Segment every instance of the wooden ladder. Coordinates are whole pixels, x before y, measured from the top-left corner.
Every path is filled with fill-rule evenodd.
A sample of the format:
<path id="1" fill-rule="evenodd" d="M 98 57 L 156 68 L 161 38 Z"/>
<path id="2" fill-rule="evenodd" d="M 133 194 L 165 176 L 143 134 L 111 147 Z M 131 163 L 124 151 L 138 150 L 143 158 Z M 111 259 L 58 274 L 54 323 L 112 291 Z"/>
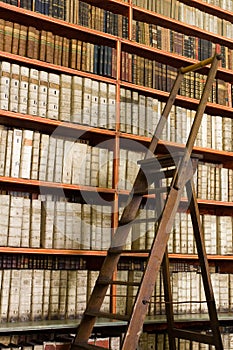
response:
<path id="1" fill-rule="evenodd" d="M 197 165 L 198 157 L 192 153 L 194 144 L 217 70 L 221 56 L 217 54 L 210 58 L 193 65 L 179 69 L 177 76 L 147 152 L 144 160 L 139 162 L 141 166 L 133 186 L 128 203 L 123 212 L 106 257 L 101 268 L 100 272 L 77 331 L 71 350 L 92 349 L 105 349 L 88 343 L 97 317 L 127 321 L 127 328 L 121 344 L 121 350 L 137 350 L 137 345 L 160 268 L 162 267 L 169 342 L 169 349 L 176 350 L 175 337 L 213 345 L 216 350 L 223 350 L 217 315 L 216 308 L 205 249 L 199 212 L 192 177 Z M 186 186 L 189 206 L 200 263 L 203 282 L 210 321 L 211 334 L 204 334 L 175 328 L 172 304 L 172 295 L 169 277 L 169 265 L 167 249 L 167 244 L 169 236 L 180 201 L 182 192 Z M 157 227 L 145 269 L 140 283 L 135 283 L 138 289 L 130 315 L 120 315 L 111 313 L 101 312 L 100 309 L 109 286 L 113 284 L 118 284 L 122 282 L 113 280 L 113 275 L 118 263 L 131 227 L 135 221 L 143 196 L 149 193 L 155 193 L 155 204 L 158 210 L 162 210 Z M 185 148 L 182 153 L 160 156 L 155 156 L 157 145 L 181 84 L 184 74 L 198 69 L 211 63 L 209 72 Z M 160 185 L 161 175 L 165 177 L 172 177 L 165 201 L 163 199 L 163 189 Z M 149 187 L 154 183 L 154 188 Z M 133 281 L 128 283 L 132 285 Z"/>

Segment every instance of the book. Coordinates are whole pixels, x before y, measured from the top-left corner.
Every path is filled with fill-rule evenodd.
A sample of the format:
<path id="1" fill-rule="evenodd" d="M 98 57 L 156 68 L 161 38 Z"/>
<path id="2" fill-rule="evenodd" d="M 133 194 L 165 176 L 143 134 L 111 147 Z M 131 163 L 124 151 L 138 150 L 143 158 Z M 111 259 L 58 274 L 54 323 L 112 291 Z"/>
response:
<path id="1" fill-rule="evenodd" d="M 29 79 L 29 89 L 28 108 L 28 114 L 33 115 L 38 115 L 38 94 L 39 76 L 39 71 L 33 68 L 30 68 Z"/>
<path id="2" fill-rule="evenodd" d="M 0 86 L 0 108 L 4 110 L 8 110 L 9 108 L 10 88 L 11 67 L 11 66 L 9 62 L 2 61 L 1 64 Z"/>
<path id="3" fill-rule="evenodd" d="M 38 131 L 34 131 L 32 146 L 31 166 L 31 179 L 33 179 L 37 180 L 39 175 L 39 168 L 40 150 L 40 143 L 41 135 Z"/>
<path id="4" fill-rule="evenodd" d="M 92 80 L 89 78 L 83 78 L 83 90 L 82 99 L 83 97 L 82 106 L 82 123 L 88 125 L 90 125 L 91 115 L 91 102 L 92 84 Z"/>
<path id="5" fill-rule="evenodd" d="M 22 139 L 21 154 L 19 172 L 19 177 L 29 179 L 31 174 L 31 164 L 32 156 L 33 136 L 33 131 L 24 129 L 22 132 Z"/>
<path id="6" fill-rule="evenodd" d="M 20 129 L 14 129 L 13 132 L 12 150 L 11 167 L 11 177 L 19 177 L 20 166 L 21 158 L 22 137 L 22 130 Z"/>
<path id="7" fill-rule="evenodd" d="M 53 73 L 49 73 L 48 76 L 49 81 L 48 90 L 47 112 L 47 117 L 51 119 L 55 119 L 58 120 L 59 112 L 59 107 L 60 87 L 60 79 L 59 75 Z"/>
<path id="8" fill-rule="evenodd" d="M 53 248 L 56 249 L 64 249 L 65 245 L 65 201 L 56 201 L 55 206 L 54 228 L 53 235 Z"/>
<path id="9" fill-rule="evenodd" d="M 92 80 L 91 91 L 91 100 L 90 119 L 90 125 L 96 127 L 100 125 L 98 125 L 99 123 L 99 82 L 94 80 Z M 85 104 L 84 105 L 85 107 Z"/>
<path id="10" fill-rule="evenodd" d="M 23 214 L 23 197 L 11 196 L 10 207 L 9 223 L 8 240 L 7 245 L 13 247 L 20 247 L 21 239 L 22 222 Z"/>
<path id="11" fill-rule="evenodd" d="M 108 113 L 107 128 L 110 129 L 115 129 L 116 117 L 116 86 L 112 84 L 108 84 L 108 93 L 107 91 L 108 97 Z"/>
<path id="12" fill-rule="evenodd" d="M 7 246 L 8 236 L 10 212 L 10 196 L 1 194 L 0 197 L 0 212 L 1 218 L 0 225 L 0 229 L 1 245 L 3 246 Z"/>
<path id="13" fill-rule="evenodd" d="M 41 247 L 49 249 L 53 248 L 53 236 L 54 224 L 55 206 L 55 202 L 52 200 L 48 199 L 42 202 L 41 209 Z"/>
<path id="14" fill-rule="evenodd" d="M 81 123 L 82 121 L 82 77 L 77 76 L 73 76 L 72 78 L 71 95 L 71 114 L 70 118 L 72 122 L 77 123 Z"/>
<path id="15" fill-rule="evenodd" d="M 72 77 L 68 75 L 64 74 L 61 74 L 60 79 L 60 96 L 59 103 L 60 101 L 59 112 L 59 120 L 64 121 L 70 121 L 71 107 L 71 87 Z"/>
<path id="16" fill-rule="evenodd" d="M 23 198 L 23 205 L 22 220 L 22 224 L 21 237 L 20 246 L 23 247 L 29 247 L 30 245 L 29 240 L 31 224 L 30 220 L 31 212 L 31 202 L 30 198 Z"/>
<path id="17" fill-rule="evenodd" d="M 38 95 L 39 93 L 38 100 L 38 116 L 46 118 L 47 116 L 47 112 L 48 94 L 48 72 L 44 71 L 39 71 L 39 90 Z"/>
<path id="18" fill-rule="evenodd" d="M 74 145 L 74 141 L 70 140 L 65 140 L 64 143 L 63 161 L 62 180 L 63 183 L 71 183 L 72 179 L 72 171 L 73 155 Z"/>
<path id="19" fill-rule="evenodd" d="M 99 87 L 99 94 L 100 92 L 99 99 L 99 119 L 98 123 L 99 127 L 103 127 L 106 128 L 107 126 L 107 88 L 107 84 L 103 82 L 100 82 Z"/>
<path id="20" fill-rule="evenodd" d="M 49 181 L 53 182 L 54 180 L 55 161 L 56 153 L 56 145 L 57 141 L 56 137 L 52 136 L 49 137 L 48 154 L 46 172 L 46 180 Z"/>
<path id="21" fill-rule="evenodd" d="M 39 146 L 39 156 L 38 175 L 38 179 L 44 181 L 46 181 L 47 165 L 48 159 L 49 141 L 49 135 L 45 134 L 41 134 L 41 138 Z"/>
<path id="22" fill-rule="evenodd" d="M 28 97 L 29 79 L 29 69 L 28 67 L 20 66 L 20 73 L 19 92 L 19 98 L 18 111 L 23 114 L 27 114 L 28 112 Z"/>
<path id="23" fill-rule="evenodd" d="M 38 248 L 40 247 L 41 225 L 41 201 L 36 199 L 33 199 L 31 202 L 31 207 L 30 234 L 30 247 L 34 248 Z"/>
<path id="24" fill-rule="evenodd" d="M 1 125 L 0 132 L 1 137 L 0 148 L 0 176 L 4 176 L 5 174 L 5 161 L 7 146 L 7 137 L 8 133 L 7 129 L 2 126 Z"/>

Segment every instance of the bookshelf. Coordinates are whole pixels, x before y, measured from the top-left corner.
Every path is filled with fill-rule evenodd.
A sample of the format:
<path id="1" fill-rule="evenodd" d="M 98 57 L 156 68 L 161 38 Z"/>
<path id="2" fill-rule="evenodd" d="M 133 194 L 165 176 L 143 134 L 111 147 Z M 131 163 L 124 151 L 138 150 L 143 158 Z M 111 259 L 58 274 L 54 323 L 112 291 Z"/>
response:
<path id="1" fill-rule="evenodd" d="M 144 64 L 143 69 L 151 73 L 156 65 L 148 67 L 145 62 L 155 62 L 164 67 L 172 65 L 176 69 L 196 62 L 197 56 L 191 57 L 134 41 L 135 22 L 157 26 L 189 36 L 201 39 L 222 46 L 229 58 L 224 67 L 220 67 L 216 77 L 227 84 L 222 88 L 229 98 L 219 102 L 215 97 L 207 103 L 206 114 L 232 121 L 233 113 L 231 94 L 232 88 L 232 59 L 233 41 L 230 37 L 191 25 L 139 6 L 136 2 L 86 0 L 82 3 L 107 11 L 125 18 L 125 27 L 120 29 L 122 36 L 112 34 L 70 21 L 49 16 L 5 3 L 0 1 L 0 19 L 9 22 L 36 29 L 41 35 L 34 37 L 36 45 L 41 45 L 41 36 L 42 30 L 70 41 L 67 49 L 62 48 L 66 55 L 57 61 L 49 56 L 42 60 L 38 53 L 20 55 L 18 49 L 5 50 L 7 40 L 5 26 L 1 21 L 0 34 L 3 44 L 0 48 L 1 61 L 53 74 L 60 77 L 63 73 L 72 78 L 79 77 L 84 81 L 90 80 L 114 87 L 115 119 L 109 127 L 108 122 L 98 125 L 92 125 L 91 119 L 84 125 L 81 118 L 78 122 L 41 117 L 37 114 L 15 112 L 8 109 L 0 109 L 1 124 L 9 128 L 27 129 L 51 136 L 66 138 L 81 139 L 93 148 L 100 145 L 113 153 L 111 179 L 106 186 L 66 183 L 36 179 L 24 178 L 0 175 L 1 190 L 5 192 L 30 193 L 29 198 L 37 198 L 39 194 L 52 195 L 61 190 L 67 198 L 75 197 L 74 201 L 84 201 L 97 204 L 103 200 L 114 210 L 111 219 L 111 234 L 113 234 L 118 222 L 118 208 L 127 198 L 129 189 L 119 187 L 121 149 L 131 151 L 134 145 L 139 152 L 149 144 L 151 130 L 138 134 L 122 125 L 122 91 L 130 91 L 132 99 L 134 91 L 138 97 L 142 96 L 148 101 L 163 104 L 168 97 L 169 83 L 164 86 L 157 86 L 154 81 L 162 76 L 154 76 L 153 82 L 143 85 L 142 81 L 147 81 L 143 75 L 140 79 L 133 79 L 132 56 L 141 57 L 135 64 Z M 0 253 L 12 258 L 18 255 L 59 256 L 57 257 L 74 256 L 84 261 L 84 267 L 91 271 L 97 269 L 95 264 L 99 265 L 107 252 L 102 249 L 63 249 L 1 246 Z M 224 169 L 233 170 L 232 142 L 227 149 L 214 149 L 209 145 L 196 145 L 195 152 L 202 155 L 204 164 L 222 164 Z M 232 217 L 233 193 L 229 191 L 228 200 L 222 200 L 203 198 L 198 199 L 201 215 L 225 216 Z M 233 13 L 227 10 L 198 0 L 182 0 L 181 3 L 232 23 Z M 83 43 L 88 43 L 90 57 L 84 65 L 74 67 L 72 60 L 72 40 L 77 39 Z M 220 254 L 208 255 L 209 263 L 217 270 L 231 274 L 233 270 L 233 253 L 226 255 Z M 193 94 L 192 98 L 185 90 L 175 101 L 176 108 L 196 110 L 199 102 Z M 196 264 L 196 254 L 177 253 L 170 252 L 171 263 Z M 140 254 L 136 251 L 125 251 L 123 264 L 127 265 L 127 261 L 138 259 L 142 262 L 146 260 L 147 252 Z M 159 149 L 163 154 L 169 149 L 182 149 L 182 142 L 161 140 Z M 103 68 L 102 72 L 94 64 L 94 50 L 96 46 L 104 48 L 102 53 L 104 61 L 98 55 L 98 62 Z M 114 296 L 116 291 L 112 290 L 111 307 L 116 308 L 117 302 Z M 208 68 L 203 68 L 199 73 L 204 75 L 208 72 Z M 185 209 L 186 203 L 185 197 L 181 204 L 181 210 Z M 149 197 L 144 199 L 148 206 L 153 199 Z M 104 67 L 109 64 L 110 68 L 104 71 Z M 123 63 L 128 68 L 124 73 Z M 11 37 L 14 38 L 14 26 Z M 174 0 L 167 3 L 175 4 Z M 125 101 L 125 111 L 128 106 Z M 147 129 L 145 124 L 141 129 Z M 137 129 L 140 131 L 139 121 Z M 107 98 L 113 100 L 108 94 Z M 169 79 L 173 80 L 172 74 Z"/>

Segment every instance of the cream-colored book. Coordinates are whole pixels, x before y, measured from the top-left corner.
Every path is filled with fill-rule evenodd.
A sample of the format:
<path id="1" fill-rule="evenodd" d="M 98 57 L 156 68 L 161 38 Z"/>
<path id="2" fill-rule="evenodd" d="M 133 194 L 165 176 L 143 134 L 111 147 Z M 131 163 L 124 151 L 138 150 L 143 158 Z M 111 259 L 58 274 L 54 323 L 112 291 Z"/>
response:
<path id="1" fill-rule="evenodd" d="M 92 80 L 89 78 L 83 78 L 83 92 L 82 99 L 83 97 L 82 108 L 82 123 L 88 125 L 90 125 L 91 119 L 91 103 L 92 85 Z"/>
<path id="2" fill-rule="evenodd" d="M 1 64 L 0 86 L 0 109 L 7 110 L 9 109 L 10 89 L 11 73 L 11 64 L 8 62 L 2 61 Z"/>
<path id="3" fill-rule="evenodd" d="M 154 132 L 153 125 L 153 98 L 149 96 L 147 96 L 146 99 L 146 117 L 145 132 L 145 136 L 151 137 L 152 136 Z"/>
<path id="4" fill-rule="evenodd" d="M 21 239 L 22 222 L 23 214 L 23 197 L 19 197 L 13 196 L 11 197 L 10 208 L 9 226 L 8 239 L 8 245 L 12 247 L 20 247 Z"/>
<path id="5" fill-rule="evenodd" d="M 39 159 L 39 168 L 38 179 L 42 181 L 46 181 L 47 166 L 48 158 L 49 140 L 49 135 L 45 134 L 41 134 L 40 146 Z"/>
<path id="6" fill-rule="evenodd" d="M 11 282 L 9 300 L 8 317 L 8 321 L 11 322 L 15 322 L 19 320 L 19 304 L 20 290 L 21 270 L 17 269 L 18 270 L 15 269 L 11 270 Z"/>
<path id="7" fill-rule="evenodd" d="M 0 133 L 1 131 L 0 148 L 0 176 L 4 176 L 5 174 L 5 161 L 7 146 L 7 140 L 8 132 L 6 128 L 1 126 Z"/>
<path id="8" fill-rule="evenodd" d="M 82 121 L 82 82 L 83 78 L 78 76 L 73 76 L 72 78 L 72 82 L 71 101 L 71 121 L 75 123 L 81 123 Z"/>
<path id="9" fill-rule="evenodd" d="M 91 162 L 90 160 L 91 172 L 90 185 L 94 187 L 100 186 L 98 181 L 99 177 L 99 148 L 97 147 L 92 147 L 91 152 Z"/>
<path id="10" fill-rule="evenodd" d="M 33 321 L 37 321 L 42 319 L 43 307 L 43 288 L 44 274 L 44 270 L 34 269 L 32 271 L 32 288 L 31 307 L 31 320 Z"/>
<path id="11" fill-rule="evenodd" d="M 33 199 L 31 202 L 31 215 L 30 234 L 30 247 L 35 248 L 39 248 L 40 246 L 40 242 L 41 222 L 41 201 L 37 199 Z"/>
<path id="12" fill-rule="evenodd" d="M 222 312 L 228 312 L 229 308 L 229 275 L 227 274 L 219 274 L 219 311 Z"/>
<path id="13" fill-rule="evenodd" d="M 108 93 L 107 89 L 108 91 L 107 83 L 101 82 L 100 81 L 99 88 L 99 127 L 107 128 L 107 112 L 108 114 L 107 107 L 108 99 L 107 97 Z"/>
<path id="14" fill-rule="evenodd" d="M 64 249 L 65 245 L 65 222 L 66 218 L 65 213 L 65 201 L 57 201 L 55 205 L 55 210 L 54 227 L 53 246 L 53 248 L 58 249 Z"/>
<path id="15" fill-rule="evenodd" d="M 17 64 L 12 64 L 11 67 L 11 72 L 10 89 L 10 93 L 9 110 L 13 112 L 18 112 L 19 98 L 19 93 L 20 75 L 20 66 Z"/>
<path id="16" fill-rule="evenodd" d="M 33 115 L 38 115 L 38 106 L 39 90 L 38 85 L 39 87 L 39 71 L 33 68 L 30 68 L 29 81 L 29 89 L 28 108 L 28 114 Z"/>
<path id="17" fill-rule="evenodd" d="M 39 132 L 35 131 L 33 137 L 32 149 L 32 153 L 31 172 L 31 179 L 33 179 L 37 180 L 39 175 L 39 170 L 40 144 L 41 135 Z"/>
<path id="18" fill-rule="evenodd" d="M 101 249 L 107 250 L 110 247 L 112 234 L 112 210 L 111 206 L 103 206 L 102 209 L 102 240 Z"/>
<path id="19" fill-rule="evenodd" d="M 66 311 L 67 293 L 67 289 L 68 271 L 66 270 L 62 270 L 60 271 L 60 275 L 59 294 L 59 300 L 58 315 L 59 319 L 63 319 L 63 321 L 66 317 Z"/>
<path id="20" fill-rule="evenodd" d="M 114 156 L 113 151 L 109 150 L 108 153 L 108 166 L 107 177 L 108 175 L 107 186 L 108 188 L 112 188 L 113 184 L 113 164 L 114 158 L 113 160 Z"/>
<path id="21" fill-rule="evenodd" d="M 44 270 L 44 274 L 43 289 L 43 294 L 42 311 L 42 318 L 43 320 L 47 320 L 49 318 L 49 314 L 50 296 L 50 292 L 51 274 L 51 270 Z"/>
<path id="22" fill-rule="evenodd" d="M 86 170 L 86 157 L 88 144 L 76 142 L 74 143 L 73 152 L 72 172 L 72 184 L 85 184 Z"/>
<path id="23" fill-rule="evenodd" d="M 47 112 L 47 116 L 48 118 L 58 120 L 59 112 L 59 108 L 60 88 L 60 77 L 58 74 L 50 73 L 48 75 L 49 86 L 48 84 L 48 93 Z"/>
<path id="24" fill-rule="evenodd" d="M 22 216 L 23 214 L 22 223 L 21 241 L 20 246 L 23 247 L 29 247 L 30 228 L 30 222 L 31 206 L 31 202 L 30 198 L 23 198 L 23 209 Z"/>
<path id="25" fill-rule="evenodd" d="M 87 204 L 84 204 L 82 207 L 82 217 L 81 236 L 81 249 L 90 249 L 91 243 L 91 205 Z"/>
<path id="26" fill-rule="evenodd" d="M 55 203 L 53 200 L 47 199 L 49 200 L 42 201 L 41 206 L 41 247 L 44 248 L 51 249 L 53 246 L 53 237 L 54 223 L 54 219 Z"/>
<path id="27" fill-rule="evenodd" d="M 1 219 L 0 224 L 0 233 L 1 245 L 3 246 L 7 246 L 8 238 L 9 223 L 10 215 L 10 196 L 8 195 L 2 195 L 4 194 L 0 195 L 0 215 Z"/>
<path id="28" fill-rule="evenodd" d="M 28 99 L 29 95 L 28 91 L 29 87 L 29 68 L 27 67 L 21 66 L 20 69 L 20 73 L 19 92 L 19 100 L 18 111 L 23 114 L 27 114 L 28 112 Z"/>
<path id="29" fill-rule="evenodd" d="M 92 227 L 95 226 L 95 238 L 93 242 L 92 240 L 92 249 L 97 250 L 101 250 L 102 242 L 102 233 L 103 235 L 102 228 L 102 220 L 103 216 L 102 213 L 103 207 L 100 205 L 95 205 L 97 206 L 92 206 Z"/>
<path id="30" fill-rule="evenodd" d="M 21 272 L 20 284 L 19 305 L 19 321 L 30 321 L 31 315 L 31 308 L 32 288 L 32 270 L 30 269 L 22 269 Z"/>
<path id="31" fill-rule="evenodd" d="M 57 138 L 56 141 L 56 149 L 55 158 L 54 175 L 54 182 L 62 183 L 62 175 L 63 163 L 64 145 L 64 140 L 61 138 Z"/>
<path id="32" fill-rule="evenodd" d="M 81 247 L 81 243 L 82 225 L 82 215 L 81 217 L 82 209 L 82 205 L 79 203 L 72 203 L 73 215 L 73 219 L 72 238 L 72 248 L 75 249 L 80 249 Z"/>
<path id="33" fill-rule="evenodd" d="M 47 116 L 47 112 L 48 94 L 48 72 L 44 71 L 40 71 L 39 74 L 39 89 L 38 108 L 38 115 L 41 117 L 46 118 Z"/>
<path id="34" fill-rule="evenodd" d="M 2 270 L 2 283 L 1 288 L 0 311 L 0 317 L 1 323 L 5 323 L 8 322 L 8 315 L 9 301 L 11 277 L 11 270 L 9 269 L 4 269 L 6 270 Z"/>
<path id="35" fill-rule="evenodd" d="M 33 144 L 33 131 L 31 130 L 23 130 L 22 135 L 22 146 L 20 163 L 19 176 L 23 178 L 30 179 L 31 171 L 32 150 Z"/>
<path id="36" fill-rule="evenodd" d="M 77 286 L 76 293 L 77 297 L 76 310 L 76 316 L 77 318 L 81 318 L 82 315 L 85 310 L 86 306 L 87 298 L 87 279 L 88 271 L 86 270 L 81 270 L 77 271 Z"/>
<path id="37" fill-rule="evenodd" d="M 146 125 L 147 125 L 146 118 L 146 99 L 144 95 L 139 95 L 139 110 L 138 125 L 139 129 L 138 133 L 141 135 L 145 135 Z M 135 133 L 137 133 L 137 127 L 136 125 L 136 129 L 134 125 L 133 126 L 133 131 L 135 128 Z"/>
<path id="38" fill-rule="evenodd" d="M 89 145 L 87 145 L 87 149 L 85 157 L 85 178 L 84 182 L 80 182 L 82 183 L 86 185 L 86 186 L 90 186 L 91 185 L 92 167 L 91 159 L 92 151 L 93 147 Z"/>
<path id="39" fill-rule="evenodd" d="M 100 125 L 98 125 L 99 123 L 99 84 L 101 84 L 97 81 L 93 80 L 92 82 L 91 91 L 91 99 L 90 118 L 90 125 L 96 127 Z M 85 94 L 85 91 L 84 92 Z"/>
<path id="40" fill-rule="evenodd" d="M 221 186 L 220 184 L 221 192 L 221 201 L 226 202 L 228 201 L 228 169 L 224 168 L 222 168 L 220 169 L 221 177 Z"/>
<path id="41" fill-rule="evenodd" d="M 60 79 L 60 85 L 61 83 L 60 90 L 60 105 L 59 116 L 59 120 L 64 121 L 71 121 L 71 91 L 72 77 L 69 75 L 65 74 L 61 74 Z"/>
<path id="42" fill-rule="evenodd" d="M 120 130 L 121 132 L 125 132 L 127 130 L 125 129 L 126 123 L 126 90 L 123 88 L 121 88 L 120 91 Z"/>
<path id="43" fill-rule="evenodd" d="M 22 139 L 22 130 L 20 129 L 14 129 L 13 132 L 12 154 L 11 165 L 11 177 L 19 177 L 20 164 L 21 158 Z"/>
<path id="44" fill-rule="evenodd" d="M 50 135 L 49 142 L 48 151 L 48 155 L 46 171 L 46 180 L 49 181 L 53 182 L 54 181 L 55 165 L 56 147 L 57 140 L 55 137 L 51 136 Z"/>
<path id="45" fill-rule="evenodd" d="M 139 120 L 141 117 L 139 111 L 140 106 L 139 105 L 139 101 L 141 102 L 140 96 L 139 95 L 137 91 L 133 91 L 131 92 L 132 100 L 132 111 L 131 122 L 132 124 L 131 129 L 131 133 L 136 134 L 144 135 L 144 130 L 141 130 L 139 127 Z M 128 123 L 129 121 L 130 116 L 127 116 Z M 143 119 L 143 116 L 142 117 Z"/>
<path id="46" fill-rule="evenodd" d="M 65 140 L 64 143 L 63 163 L 62 180 L 63 183 L 71 183 L 72 177 L 72 169 L 73 155 L 74 145 L 74 141 L 70 140 Z"/>
<path id="47" fill-rule="evenodd" d="M 131 120 L 133 104 L 132 106 L 132 94 L 131 90 L 128 90 L 127 88 L 126 93 L 126 99 L 125 97 L 126 104 L 125 108 L 126 112 L 125 117 L 125 130 L 127 133 L 131 133 L 132 127 L 132 120 Z"/>
<path id="48" fill-rule="evenodd" d="M 108 84 L 108 115 L 107 128 L 110 129 L 115 129 L 116 121 L 116 86 L 112 84 Z"/>
<path id="49" fill-rule="evenodd" d="M 98 183 L 99 187 L 107 188 L 108 178 L 108 150 L 104 148 L 99 148 L 99 154 L 98 173 Z"/>
<path id="50" fill-rule="evenodd" d="M 73 245 L 73 207 L 73 203 L 71 202 L 66 202 L 65 205 L 65 245 L 65 249 L 72 249 Z"/>
<path id="51" fill-rule="evenodd" d="M 76 303 L 77 297 L 77 271 L 72 270 L 68 270 L 68 274 L 67 291 L 67 303 L 66 318 L 69 319 L 74 319 L 76 316 L 76 311 L 77 301 Z"/>

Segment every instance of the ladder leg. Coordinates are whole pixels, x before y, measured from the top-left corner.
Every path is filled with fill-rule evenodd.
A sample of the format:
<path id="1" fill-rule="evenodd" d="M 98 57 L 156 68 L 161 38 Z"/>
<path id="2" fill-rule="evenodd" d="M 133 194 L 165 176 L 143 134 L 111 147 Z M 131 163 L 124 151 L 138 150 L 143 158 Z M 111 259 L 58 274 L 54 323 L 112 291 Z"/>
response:
<path id="1" fill-rule="evenodd" d="M 223 350 L 223 346 L 220 332 L 219 328 L 219 324 L 217 314 L 215 301 L 210 276 L 208 262 L 204 243 L 204 239 L 198 206 L 195 193 L 193 180 L 187 181 L 186 188 L 188 197 L 191 216 L 197 248 L 200 263 L 203 282 L 207 303 L 210 318 L 210 322 L 213 334 L 214 342 L 216 350 Z"/>

